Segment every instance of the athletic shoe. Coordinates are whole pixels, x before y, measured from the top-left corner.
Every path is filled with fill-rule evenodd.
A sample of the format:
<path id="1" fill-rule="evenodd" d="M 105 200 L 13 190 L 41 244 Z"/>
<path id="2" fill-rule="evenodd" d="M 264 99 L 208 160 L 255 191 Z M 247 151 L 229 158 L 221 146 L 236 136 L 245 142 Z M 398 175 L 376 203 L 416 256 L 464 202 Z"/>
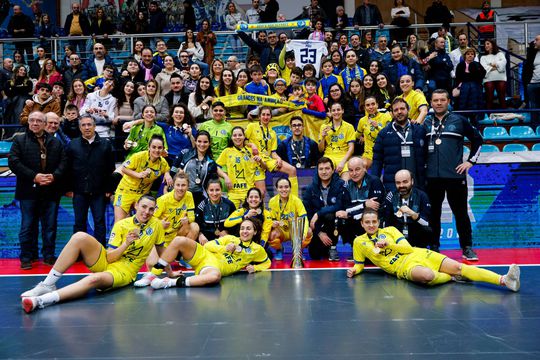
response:
<path id="1" fill-rule="evenodd" d="M 172 287 L 176 286 L 177 279 L 172 279 L 168 277 L 163 278 L 161 279 L 156 277 L 156 278 L 152 280 L 150 286 L 154 289 L 163 289 Z"/>
<path id="2" fill-rule="evenodd" d="M 20 269 L 24 270 L 28 270 L 32 269 L 32 262 L 30 261 L 21 261 L 20 265 Z"/>
<path id="3" fill-rule="evenodd" d="M 48 257 L 44 259 L 43 263 L 47 265 L 52 266 L 54 265 L 57 259 L 55 256 L 50 256 L 52 257 Z"/>
<path id="4" fill-rule="evenodd" d="M 133 285 L 136 287 L 144 287 L 149 286 L 156 277 L 156 275 L 150 272 L 148 272 L 144 274 L 142 278 L 136 281 L 135 281 Z"/>
<path id="5" fill-rule="evenodd" d="M 520 269 L 516 264 L 512 264 L 509 268 L 508 272 L 504 277 L 505 286 L 509 289 L 515 292 L 519 291 L 520 285 Z"/>
<path id="6" fill-rule="evenodd" d="M 23 299 L 22 297 L 21 303 L 23 310 L 27 313 L 29 313 L 35 310 L 38 306 L 38 301 L 37 297 L 24 297 Z"/>
<path id="7" fill-rule="evenodd" d="M 338 252 L 336 248 L 330 248 L 329 253 L 329 261 L 337 261 L 341 260 L 339 258 Z"/>
<path id="8" fill-rule="evenodd" d="M 274 255 L 274 260 L 279 261 L 283 260 L 283 252 L 280 248 L 280 250 L 276 250 L 275 257 Z"/>
<path id="9" fill-rule="evenodd" d="M 477 255 L 473 250 L 471 247 L 465 247 L 465 249 L 463 249 L 463 256 L 462 254 L 463 259 L 465 259 L 469 261 L 477 261 L 479 260 Z"/>
<path id="10" fill-rule="evenodd" d="M 192 269 L 192 267 L 189 263 L 182 259 L 179 259 L 178 261 L 180 265 L 187 269 Z"/>
<path id="11" fill-rule="evenodd" d="M 461 275 L 454 275 L 450 278 L 454 281 L 460 283 L 467 283 L 471 282 L 471 280 Z"/>
<path id="12" fill-rule="evenodd" d="M 25 292 L 20 295 L 22 297 L 35 297 L 43 295 L 52 292 L 56 290 L 56 286 L 54 285 L 46 285 L 42 282 L 41 282 L 32 289 Z"/>

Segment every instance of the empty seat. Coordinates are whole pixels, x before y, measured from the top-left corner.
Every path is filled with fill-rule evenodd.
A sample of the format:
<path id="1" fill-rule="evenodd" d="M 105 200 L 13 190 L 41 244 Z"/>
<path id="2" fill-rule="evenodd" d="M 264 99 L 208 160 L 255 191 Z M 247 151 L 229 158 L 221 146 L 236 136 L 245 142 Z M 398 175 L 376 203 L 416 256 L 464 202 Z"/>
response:
<path id="1" fill-rule="evenodd" d="M 496 152 L 500 152 L 499 148 L 497 146 L 489 144 L 484 144 L 486 145 L 482 145 L 481 150 L 482 153 Z"/>
<path id="2" fill-rule="evenodd" d="M 540 126 L 537 126 L 536 131 L 536 135 L 539 136 L 540 136 Z"/>
<path id="3" fill-rule="evenodd" d="M 540 151 L 540 143 L 537 143 L 533 145 L 531 150 L 534 151 Z"/>
<path id="4" fill-rule="evenodd" d="M 503 151 L 504 152 L 516 152 L 529 151 L 526 145 L 522 144 L 508 144 L 504 146 Z"/>
<path id="5" fill-rule="evenodd" d="M 515 138 L 534 138 L 535 134 L 532 128 L 528 126 L 512 126 L 510 129 L 510 137 Z"/>
<path id="6" fill-rule="evenodd" d="M 0 167 L 7 167 L 8 165 L 8 159 L 6 158 L 0 158 Z"/>
<path id="7" fill-rule="evenodd" d="M 509 136 L 507 131 L 504 127 L 494 126 L 492 127 L 488 127 L 484 128 L 483 135 L 485 139 L 493 139 L 491 140 L 500 139 L 507 139 Z"/>
<path id="8" fill-rule="evenodd" d="M 12 145 L 12 142 L 6 141 L 0 141 L 0 154 L 5 154 L 9 153 L 10 149 Z"/>

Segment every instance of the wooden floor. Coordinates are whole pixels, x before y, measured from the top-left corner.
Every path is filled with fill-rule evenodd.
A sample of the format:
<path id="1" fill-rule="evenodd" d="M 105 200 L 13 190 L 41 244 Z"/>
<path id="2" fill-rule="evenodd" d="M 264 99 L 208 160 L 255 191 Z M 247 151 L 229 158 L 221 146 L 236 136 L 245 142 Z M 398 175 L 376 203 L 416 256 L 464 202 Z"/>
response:
<path id="1" fill-rule="evenodd" d="M 223 279 L 219 286 L 207 288 L 169 289 L 161 290 L 126 288 L 102 294 L 94 293 L 83 299 L 53 306 L 26 315 L 20 307 L 19 294 L 41 280 L 41 276 L 0 276 L 2 315 L 0 319 L 0 358 L 32 358 L 153 359 L 356 359 L 409 357 L 414 358 L 540 359 L 540 267 L 526 264 L 522 269 L 521 292 L 515 293 L 492 285 L 454 283 L 428 288 L 391 277 L 372 267 L 353 279 L 347 279 L 343 269 L 277 270 L 250 275 L 243 273 Z M 81 275 L 65 275 L 58 284 L 63 286 L 76 280 Z M 489 268 L 501 274 L 507 271 L 506 265 Z"/>

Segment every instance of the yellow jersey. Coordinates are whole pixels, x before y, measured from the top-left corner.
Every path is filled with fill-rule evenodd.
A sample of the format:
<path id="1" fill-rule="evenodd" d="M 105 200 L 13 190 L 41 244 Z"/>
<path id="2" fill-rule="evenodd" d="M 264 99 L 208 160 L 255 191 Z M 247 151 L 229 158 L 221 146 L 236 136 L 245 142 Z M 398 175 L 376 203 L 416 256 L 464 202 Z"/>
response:
<path id="1" fill-rule="evenodd" d="M 386 112 L 386 113 L 377 112 L 377 114 L 373 118 L 369 118 L 369 116 L 365 116 L 360 119 L 358 125 L 357 129 L 357 133 L 359 137 L 363 137 L 364 141 L 364 148 L 366 153 L 371 153 L 376 139 L 378 134 L 388 123 L 392 121 L 392 117 L 390 113 Z M 377 124 L 376 126 L 371 124 L 370 120 L 374 120 Z"/>
<path id="2" fill-rule="evenodd" d="M 300 218 L 305 217 L 306 219 L 304 225 L 304 235 L 307 234 L 309 223 L 306 210 L 301 200 L 296 196 L 290 193 L 288 201 L 284 204 L 282 204 L 279 194 L 271 198 L 268 204 L 271 220 L 282 222 L 280 225 L 283 231 L 288 232 L 290 229 L 290 221 L 296 218 Z"/>
<path id="3" fill-rule="evenodd" d="M 227 276 L 237 272 L 248 265 L 253 264 L 255 271 L 261 271 L 267 269 L 271 266 L 271 262 L 266 252 L 262 246 L 254 242 L 242 242 L 238 237 L 231 235 L 227 235 L 220 238 L 209 242 L 204 245 L 205 249 L 213 253 L 219 262 L 219 269 L 222 276 Z M 226 251 L 226 245 L 230 243 L 237 245 L 237 250 L 231 253 L 231 252 Z"/>
<path id="4" fill-rule="evenodd" d="M 402 98 L 406 101 L 410 108 L 409 113 L 409 118 L 412 120 L 416 120 L 420 114 L 420 107 L 424 106 L 429 107 L 426 99 L 423 93 L 415 91 L 416 90 L 411 90 L 407 96 L 403 94 L 397 97 Z"/>
<path id="5" fill-rule="evenodd" d="M 326 146 L 324 153 L 325 156 L 344 156 L 348 152 L 349 148 L 349 143 L 354 143 L 356 137 L 356 133 L 352 125 L 344 121 L 342 121 L 340 126 L 337 129 L 331 130 L 328 132 L 325 138 Z M 322 140 L 322 131 L 326 126 L 334 127 L 333 123 L 331 120 L 321 126 L 321 132 L 320 130 L 318 141 Z"/>
<path id="6" fill-rule="evenodd" d="M 191 192 L 187 191 L 183 198 L 179 200 L 174 199 L 174 190 L 157 198 L 157 207 L 153 217 L 170 222 L 170 226 L 164 230 L 166 236 L 172 234 L 176 234 L 177 230 L 181 227 L 181 219 L 187 216 L 190 223 L 195 222 L 195 211 L 194 200 Z"/>
<path id="7" fill-rule="evenodd" d="M 132 243 L 115 263 L 122 262 L 129 271 L 135 276 L 142 266 L 155 245 L 159 246 L 163 246 L 164 231 L 160 220 L 153 216 L 145 225 L 138 222 L 135 216 L 120 220 L 115 223 L 110 235 L 108 244 L 108 248 L 116 249 L 124 242 L 128 233 L 134 230 L 139 232 L 139 238 Z"/>
<path id="8" fill-rule="evenodd" d="M 170 168 L 166 160 L 162 157 L 155 161 L 151 161 L 149 155 L 149 151 L 142 151 L 134 154 L 130 159 L 125 161 L 122 166 L 126 168 L 137 172 L 141 172 L 148 168 L 152 170 L 150 175 L 142 179 L 135 178 L 127 175 L 123 176 L 118 186 L 118 190 L 121 192 L 128 193 L 145 194 L 149 192 L 153 182 L 163 174 L 171 169 Z"/>
<path id="9" fill-rule="evenodd" d="M 360 273 L 364 268 L 365 259 L 367 258 L 375 265 L 379 267 L 384 271 L 395 276 L 405 262 L 409 254 L 413 253 L 414 249 L 408 242 L 403 234 L 394 227 L 387 227 L 379 230 L 375 235 L 370 237 L 366 234 L 356 237 L 353 244 L 353 257 L 355 265 L 356 274 Z M 389 245 L 382 249 L 375 247 L 375 243 L 379 240 L 386 240 Z"/>
<path id="10" fill-rule="evenodd" d="M 272 220 L 270 212 L 264 208 L 262 214 L 256 216 L 262 223 L 262 231 L 261 238 L 263 241 L 267 241 L 269 235 L 272 227 Z M 241 224 L 244 219 L 244 215 L 249 211 L 242 207 L 233 212 L 228 218 L 223 225 L 227 228 L 230 228 Z"/>
<path id="11" fill-rule="evenodd" d="M 227 173 L 234 187 L 229 192 L 247 192 L 255 183 L 255 177 L 261 175 L 261 170 L 258 164 L 252 159 L 253 157 L 252 150 L 246 146 L 243 148 L 229 147 L 224 150 L 216 161 L 217 164 L 223 168 L 226 168 Z"/>
<path id="12" fill-rule="evenodd" d="M 246 128 L 245 134 L 248 141 L 255 144 L 260 151 L 260 155 L 263 159 L 271 157 L 271 153 L 277 151 L 278 142 L 277 135 L 275 131 L 269 127 L 265 127 L 259 123 L 249 123 Z"/>

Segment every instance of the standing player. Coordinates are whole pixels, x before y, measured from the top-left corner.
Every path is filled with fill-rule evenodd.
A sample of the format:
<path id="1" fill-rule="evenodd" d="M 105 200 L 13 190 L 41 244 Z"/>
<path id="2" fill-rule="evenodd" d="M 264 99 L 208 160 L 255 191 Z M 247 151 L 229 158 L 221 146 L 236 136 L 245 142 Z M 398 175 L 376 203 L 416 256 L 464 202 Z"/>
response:
<path id="1" fill-rule="evenodd" d="M 367 233 L 354 239 L 353 252 L 355 266 L 347 270 L 347 276 L 352 277 L 362 272 L 366 258 L 386 272 L 399 278 L 431 286 L 446 283 L 452 280 L 467 279 L 465 280 L 484 282 L 496 285 L 504 286 L 513 291 L 518 291 L 520 287 L 520 269 L 516 264 L 511 265 L 506 275 L 500 275 L 491 271 L 460 263 L 441 254 L 427 249 L 412 247 L 401 233 L 395 227 L 379 228 L 379 217 L 377 212 L 371 209 L 366 209 L 360 223 Z"/>
<path id="2" fill-rule="evenodd" d="M 83 296 L 92 289 L 106 290 L 126 286 L 135 280 L 137 273 L 156 244 L 158 253 L 162 252 L 163 229 L 160 220 L 153 217 L 157 200 L 148 195 L 143 195 L 135 205 L 136 211 L 135 216 L 117 222 L 112 230 L 107 251 L 95 238 L 84 232 L 74 234 L 64 248 L 47 277 L 34 288 L 21 294 L 23 310 L 28 313 L 38 308 L 42 308 L 59 302 L 78 298 Z M 87 276 L 77 282 L 57 290 L 55 284 L 60 278 L 80 257 L 93 274 Z"/>
<path id="3" fill-rule="evenodd" d="M 256 219 L 246 219 L 241 224 L 239 237 L 228 235 L 209 242 L 204 246 L 186 237 L 176 237 L 162 255 L 153 269 L 163 269 L 168 266 L 171 261 L 180 256 L 193 267 L 196 275 L 185 278 L 181 272 L 173 275 L 180 275 L 176 278 L 172 278 L 154 279 L 151 284 L 152 288 L 159 289 L 173 287 L 181 287 L 204 286 L 219 283 L 221 277 L 232 275 L 245 267 L 248 273 L 266 270 L 271 266 L 271 261 L 268 257 L 263 247 L 259 245 L 261 230 L 261 225 Z"/>
<path id="4" fill-rule="evenodd" d="M 219 101 L 217 101 L 212 104 L 212 111 L 213 119 L 207 121 L 201 124 L 198 129 L 200 131 L 207 131 L 211 137 L 211 150 L 214 158 L 218 158 L 224 149 L 226 148 L 231 137 L 232 125 L 225 119 L 226 111 L 224 103 Z"/>
<path id="5" fill-rule="evenodd" d="M 373 161 L 373 149 L 375 141 L 380 130 L 384 128 L 389 123 L 392 121 L 392 115 L 388 112 L 382 113 L 378 111 L 379 104 L 374 96 L 368 96 L 365 100 L 365 104 L 366 115 L 359 120 L 357 131 L 357 135 L 359 140 L 364 143 L 364 152 L 361 157 L 366 161 L 366 165 L 369 170 Z"/>

